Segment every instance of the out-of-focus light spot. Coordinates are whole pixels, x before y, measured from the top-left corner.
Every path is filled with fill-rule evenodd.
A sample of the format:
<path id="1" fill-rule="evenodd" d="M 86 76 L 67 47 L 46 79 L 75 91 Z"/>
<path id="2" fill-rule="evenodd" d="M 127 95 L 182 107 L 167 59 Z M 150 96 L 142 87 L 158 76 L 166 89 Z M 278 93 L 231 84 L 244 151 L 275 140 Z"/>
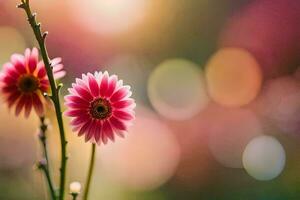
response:
<path id="1" fill-rule="evenodd" d="M 294 77 L 290 76 L 285 76 L 278 78 L 269 80 L 265 84 L 263 88 L 260 96 L 256 100 L 254 105 L 258 112 L 264 117 L 268 119 L 280 129 L 286 133 L 299 134 L 300 132 L 300 81 Z"/>
<path id="2" fill-rule="evenodd" d="M 125 83 L 131 86 L 133 93 L 133 97 L 136 101 L 145 103 L 147 100 L 147 92 L 146 94 L 147 88 L 147 80 L 150 72 L 151 66 L 150 62 L 142 58 L 137 57 L 133 55 L 120 55 L 110 60 L 105 63 L 104 68 L 106 70 L 111 74 L 115 74 L 119 76 L 124 82 Z"/>
<path id="3" fill-rule="evenodd" d="M 209 101 L 206 90 L 205 85 L 204 78 L 203 74 L 201 70 L 197 68 L 197 65 L 189 61 L 182 59 L 172 59 L 163 62 L 156 68 L 150 76 L 148 83 L 148 94 L 150 101 L 157 112 L 163 116 L 169 119 L 176 120 L 185 120 L 191 118 L 201 111 L 206 106 Z"/>
<path id="4" fill-rule="evenodd" d="M 282 171 L 284 169 L 286 157 L 285 155 L 285 151 L 283 147 L 276 138 L 269 136 L 259 136 L 250 141 L 248 145 L 247 145 L 243 154 L 243 164 L 245 169 L 248 173 L 250 175 L 256 179 L 264 181 L 273 179 L 277 177 Z"/>
<path id="5" fill-rule="evenodd" d="M 242 168 L 242 157 L 243 151 L 245 147 L 251 139 L 259 135 L 263 134 L 262 128 L 260 123 L 255 114 L 249 110 L 245 109 L 229 109 L 218 107 L 216 107 L 211 109 L 212 115 L 209 124 L 210 127 L 208 131 L 208 144 L 212 154 L 219 163 L 226 167 L 237 168 Z"/>
<path id="6" fill-rule="evenodd" d="M 70 3 L 73 7 L 74 18 L 78 20 L 81 24 L 86 26 L 89 30 L 107 34 L 117 33 L 121 32 L 126 31 L 133 26 L 139 23 L 143 19 L 146 12 L 147 5 L 149 1 L 145 0 L 89 0 L 84 3 L 80 0 L 75 0 Z"/>
<path id="7" fill-rule="evenodd" d="M 1 66 L 5 63 L 10 61 L 10 56 L 14 53 L 23 53 L 23 52 L 25 49 L 25 43 L 24 39 L 20 33 L 15 29 L 11 27 L 7 26 L 1 26 L 0 29 L 0 64 Z"/>
<path id="8" fill-rule="evenodd" d="M 237 48 L 223 48 L 214 54 L 207 64 L 206 69 L 206 75 L 209 93 L 214 101 L 222 105 L 227 106 L 237 107 L 245 105 L 251 102 L 256 97 L 260 90 L 262 82 L 262 73 L 259 65 L 254 57 L 250 53 L 245 50 Z"/>
<path id="9" fill-rule="evenodd" d="M 117 140 L 115 143 L 107 145 L 100 150 L 103 170 L 109 179 L 134 190 L 151 190 L 160 186 L 166 182 L 174 173 L 179 161 L 180 155 L 180 149 L 177 141 L 168 128 L 151 114 L 148 114 L 143 111 L 138 111 L 136 121 L 124 140 Z"/>

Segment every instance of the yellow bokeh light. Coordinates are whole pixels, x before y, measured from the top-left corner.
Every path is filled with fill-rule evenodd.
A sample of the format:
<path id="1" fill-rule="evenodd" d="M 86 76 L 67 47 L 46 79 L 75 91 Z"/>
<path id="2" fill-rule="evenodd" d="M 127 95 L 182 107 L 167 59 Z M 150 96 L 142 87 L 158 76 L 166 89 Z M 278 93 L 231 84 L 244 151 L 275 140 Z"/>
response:
<path id="1" fill-rule="evenodd" d="M 144 0 L 89 0 L 84 3 L 80 0 L 75 0 L 70 3 L 73 9 L 74 17 L 83 25 L 90 30 L 93 31 L 106 34 L 118 33 L 120 32 L 127 31 L 131 27 L 139 23 L 143 18 L 146 12 L 145 11 L 148 1 Z"/>
<path id="2" fill-rule="evenodd" d="M 201 70 L 194 63 L 187 60 L 181 59 L 170 59 L 172 60 L 167 60 L 160 64 L 153 72 L 150 76 L 148 83 L 148 94 L 150 101 L 157 112 L 163 116 L 169 119 L 176 120 L 185 120 L 191 118 L 204 109 L 209 101 L 207 94 L 204 80 L 204 76 Z"/>
<path id="3" fill-rule="evenodd" d="M 243 106 L 251 102 L 256 97 L 260 90 L 262 82 L 262 73 L 259 65 L 255 59 L 250 53 L 245 50 L 236 48 L 224 48 L 215 53 L 211 58 L 208 63 L 206 67 L 206 75 L 209 93 L 214 101 L 222 105 L 227 106 L 236 107 Z"/>

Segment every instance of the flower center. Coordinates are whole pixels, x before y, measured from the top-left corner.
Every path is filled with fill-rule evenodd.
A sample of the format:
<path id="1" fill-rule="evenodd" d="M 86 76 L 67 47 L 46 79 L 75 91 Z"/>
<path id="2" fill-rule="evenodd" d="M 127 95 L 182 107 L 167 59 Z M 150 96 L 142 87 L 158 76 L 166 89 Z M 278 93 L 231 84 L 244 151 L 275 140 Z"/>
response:
<path id="1" fill-rule="evenodd" d="M 18 80 L 17 85 L 20 90 L 21 91 L 26 93 L 30 93 L 36 91 L 38 89 L 39 85 L 39 81 L 35 76 L 28 74 L 30 75 L 25 75 L 21 76 Z"/>
<path id="2" fill-rule="evenodd" d="M 111 116 L 112 112 L 111 111 L 111 106 L 108 100 L 100 98 L 93 100 L 90 104 L 90 113 L 93 118 L 100 119 L 105 119 Z"/>

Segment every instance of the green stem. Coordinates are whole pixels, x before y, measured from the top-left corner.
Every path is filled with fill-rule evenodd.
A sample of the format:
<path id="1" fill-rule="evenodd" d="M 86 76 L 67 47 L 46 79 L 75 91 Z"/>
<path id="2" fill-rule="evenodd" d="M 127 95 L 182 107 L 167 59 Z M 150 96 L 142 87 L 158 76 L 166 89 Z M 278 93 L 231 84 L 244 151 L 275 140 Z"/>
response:
<path id="1" fill-rule="evenodd" d="M 46 177 L 46 178 L 49 188 L 51 196 L 52 199 L 55 200 L 56 200 L 56 196 L 55 191 L 53 187 L 53 186 L 50 175 L 49 171 L 47 167 L 48 166 L 41 166 L 40 168 L 44 173 Z"/>
<path id="2" fill-rule="evenodd" d="M 55 192 L 54 185 L 51 178 L 49 166 L 49 162 L 47 146 L 46 139 L 47 124 L 45 124 L 45 117 L 40 117 L 40 128 L 41 134 L 40 132 L 39 138 L 41 142 L 43 149 L 43 155 L 46 161 L 46 165 L 45 166 L 41 166 L 44 173 L 46 177 L 48 183 L 50 194 L 53 200 L 56 200 L 56 196 Z"/>
<path id="3" fill-rule="evenodd" d="M 59 91 L 62 85 L 57 86 L 53 75 L 52 68 L 46 47 L 45 43 L 45 39 L 47 35 L 47 32 L 41 33 L 40 23 L 37 23 L 36 19 L 36 15 L 32 13 L 29 4 L 29 0 L 21 0 L 22 3 L 17 7 L 24 9 L 27 15 L 28 19 L 40 48 L 40 50 L 43 60 L 49 81 L 52 95 L 49 97 L 52 99 L 55 109 L 60 134 L 61 150 L 61 156 L 60 177 L 60 181 L 59 200 L 63 200 L 64 198 L 65 185 L 66 169 L 67 159 L 66 152 L 66 148 L 67 142 L 65 136 L 62 114 L 60 103 L 59 95 Z"/>
<path id="4" fill-rule="evenodd" d="M 88 198 L 88 196 L 90 188 L 91 179 L 93 174 L 95 159 L 95 153 L 96 145 L 94 144 L 92 144 L 92 148 L 90 161 L 88 173 L 87 179 L 85 184 L 85 188 L 83 198 L 83 200 L 87 200 Z"/>
<path id="5" fill-rule="evenodd" d="M 78 195 L 78 193 L 74 193 L 70 194 L 72 195 L 72 200 L 76 200 Z"/>

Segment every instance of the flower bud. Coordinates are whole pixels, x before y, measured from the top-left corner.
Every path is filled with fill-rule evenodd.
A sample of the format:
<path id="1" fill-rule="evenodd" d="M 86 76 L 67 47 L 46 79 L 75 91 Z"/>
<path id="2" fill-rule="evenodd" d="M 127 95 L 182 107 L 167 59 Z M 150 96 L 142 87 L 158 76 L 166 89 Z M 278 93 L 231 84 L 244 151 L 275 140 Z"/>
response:
<path id="1" fill-rule="evenodd" d="M 69 189 L 71 194 L 79 194 L 81 190 L 81 186 L 80 182 L 74 181 L 76 182 L 72 182 L 69 186 Z"/>

